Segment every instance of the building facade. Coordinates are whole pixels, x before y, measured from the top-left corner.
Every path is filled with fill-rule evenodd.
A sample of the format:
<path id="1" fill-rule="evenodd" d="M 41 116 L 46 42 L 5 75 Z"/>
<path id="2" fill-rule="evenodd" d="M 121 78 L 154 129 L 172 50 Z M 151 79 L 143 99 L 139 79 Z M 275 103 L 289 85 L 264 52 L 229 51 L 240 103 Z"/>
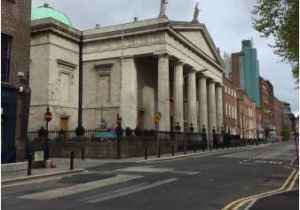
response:
<path id="1" fill-rule="evenodd" d="M 30 97 L 29 78 L 29 72 L 30 60 L 29 56 L 30 52 L 30 24 L 31 0 L 16 1 L 8 0 L 3 0 L 1 3 L 1 81 L 1 137 L 2 152 L 1 150 L 2 163 L 7 163 L 24 160 L 25 156 L 25 141 L 27 132 Z"/>
<path id="2" fill-rule="evenodd" d="M 219 54 L 204 24 L 195 21 L 189 22 L 181 22 L 171 21 L 165 16 L 149 20 L 135 21 L 130 23 L 81 31 L 77 30 L 69 23 L 65 23 L 55 16 L 42 16 L 32 21 L 31 33 L 32 61 L 31 83 L 33 91 L 30 118 L 31 130 L 36 130 L 44 123 L 42 117 L 48 105 L 53 113 L 53 120 L 49 125 L 49 129 L 73 129 L 82 123 L 85 128 L 94 128 L 100 125 L 101 115 L 106 121 L 109 126 L 115 126 L 117 113 L 121 116 L 126 127 L 134 128 L 138 126 L 147 129 L 154 129 L 153 117 L 155 112 L 160 112 L 162 116 L 159 127 L 161 131 L 171 131 L 178 122 L 182 130 L 192 127 L 199 132 L 203 125 L 208 129 L 209 134 L 215 127 L 219 133 L 223 125 L 223 100 L 222 94 L 223 78 L 223 64 Z M 38 74 L 42 81 L 33 81 Z M 47 5 L 40 7 L 55 10 Z"/>
<path id="3" fill-rule="evenodd" d="M 260 106 L 262 111 L 262 127 L 264 131 L 264 136 L 267 138 L 271 137 L 274 138 L 275 133 L 276 129 L 275 125 L 274 100 L 273 86 L 269 81 L 264 79 L 260 76 L 260 94 L 261 102 Z"/>
<path id="4" fill-rule="evenodd" d="M 256 113 L 256 102 L 251 99 L 244 90 L 239 90 L 238 93 L 238 109 L 237 109 L 239 121 L 238 119 L 238 122 L 239 133 L 242 139 L 256 139 L 257 137 Z"/>
<path id="5" fill-rule="evenodd" d="M 244 66 L 243 53 L 241 52 L 237 52 L 239 53 L 232 53 L 231 58 L 232 70 L 232 74 L 231 78 L 234 84 L 235 83 L 239 89 L 244 89 Z"/>
<path id="6" fill-rule="evenodd" d="M 238 134 L 238 122 L 237 105 L 238 107 L 237 101 L 237 97 L 238 87 L 230 80 L 224 77 L 223 80 L 224 87 L 223 90 L 223 100 L 224 120 L 224 128 L 226 132 L 229 132 L 234 135 Z"/>
<path id="7" fill-rule="evenodd" d="M 276 140 L 281 140 L 281 132 L 283 127 L 282 122 L 282 105 L 280 101 L 274 96 L 273 98 L 274 104 L 274 119 L 273 117 L 274 122 L 276 138 Z"/>
<path id="8" fill-rule="evenodd" d="M 260 106 L 260 102 L 259 81 L 259 63 L 257 59 L 257 52 L 256 48 L 253 48 L 253 44 L 251 40 L 243 40 L 242 43 L 243 62 L 244 82 L 244 88 L 245 90 L 252 100 L 256 101 L 256 106 L 258 107 Z"/>

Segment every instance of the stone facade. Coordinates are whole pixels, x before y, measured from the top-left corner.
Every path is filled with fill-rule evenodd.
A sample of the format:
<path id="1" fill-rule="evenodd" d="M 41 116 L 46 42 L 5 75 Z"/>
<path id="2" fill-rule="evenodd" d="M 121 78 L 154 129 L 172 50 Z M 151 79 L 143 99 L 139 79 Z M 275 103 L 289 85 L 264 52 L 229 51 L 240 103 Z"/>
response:
<path id="1" fill-rule="evenodd" d="M 25 144 L 28 122 L 28 114 L 30 97 L 29 78 L 29 69 L 30 61 L 29 57 L 30 51 L 30 24 L 31 0 L 16 1 L 8 0 L 3 0 L 1 3 L 1 43 L 2 47 L 1 74 L 1 105 L 2 111 L 1 115 L 2 119 L 2 163 L 18 161 L 24 160 L 25 156 Z M 5 61 L 3 59 L 4 55 L 6 55 Z"/>
<path id="2" fill-rule="evenodd" d="M 79 31 L 72 29 L 72 30 L 63 25 L 59 25 L 56 21 L 48 19 L 41 21 L 33 21 L 31 27 L 31 51 L 30 58 L 31 62 L 30 81 L 30 85 L 32 89 L 32 93 L 29 118 L 30 124 L 29 128 L 34 131 L 38 130 L 42 126 L 46 127 L 46 123 L 44 119 L 44 114 L 48 105 L 53 117 L 49 124 L 49 129 L 58 129 L 62 128 L 67 129 L 73 129 L 77 126 L 78 104 L 78 85 L 79 77 L 78 73 L 79 57 L 79 47 L 78 43 L 79 39 Z M 59 32 L 55 30 L 55 25 L 62 28 Z"/>
<path id="3" fill-rule="evenodd" d="M 82 70 L 83 74 L 82 115 L 82 125 L 87 128 L 94 128 L 99 126 L 102 116 L 106 121 L 109 127 L 115 127 L 117 113 L 122 117 L 124 125 L 133 129 L 137 126 L 147 129 L 154 129 L 153 116 L 155 112 L 162 112 L 162 118 L 158 128 L 163 131 L 172 131 L 178 121 L 181 128 L 187 130 L 192 126 L 195 131 L 200 131 L 203 125 L 208 129 L 210 136 L 214 127 L 219 133 L 223 125 L 223 105 L 222 86 L 223 62 L 204 24 L 196 23 L 171 21 L 166 18 L 152 19 L 119 25 L 93 29 L 81 32 L 49 18 L 32 22 L 32 49 L 37 50 L 32 56 L 32 63 L 36 64 L 41 60 L 47 64 L 38 69 L 39 65 L 32 65 L 33 77 L 40 71 L 44 71 L 43 81 L 32 82 L 34 90 L 39 89 L 32 95 L 36 98 L 41 97 L 46 102 L 34 104 L 38 100 L 33 100 L 31 108 L 32 114 L 32 123 L 37 123 L 31 128 L 36 129 L 44 122 L 36 120 L 42 117 L 46 106 L 50 104 L 50 109 L 58 110 L 54 120 L 49 124 L 50 128 L 61 128 L 57 119 L 66 116 L 70 119 L 68 128 L 72 129 L 76 127 L 78 100 L 78 42 L 82 39 Z M 68 71 L 70 76 L 66 80 L 66 76 L 60 77 L 59 62 L 74 68 Z M 66 90 L 67 86 L 62 85 L 62 80 L 69 81 L 69 103 L 61 104 L 63 99 L 56 96 L 60 95 L 67 96 Z M 34 107 L 39 107 L 39 111 L 34 111 Z M 38 89 L 46 83 L 45 87 Z M 61 75 L 65 74 L 64 69 Z"/>

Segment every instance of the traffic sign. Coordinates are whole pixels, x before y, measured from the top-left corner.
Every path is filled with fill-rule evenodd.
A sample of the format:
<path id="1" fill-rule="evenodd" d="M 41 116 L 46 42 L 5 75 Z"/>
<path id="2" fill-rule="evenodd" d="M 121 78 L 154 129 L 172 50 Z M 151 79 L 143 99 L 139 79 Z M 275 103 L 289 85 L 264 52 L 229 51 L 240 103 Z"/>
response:
<path id="1" fill-rule="evenodd" d="M 48 122 L 50 122 L 52 119 L 52 113 L 49 111 L 47 111 L 44 115 L 44 119 Z"/>
<path id="2" fill-rule="evenodd" d="M 159 123 L 160 119 L 161 121 L 162 114 L 160 112 L 156 112 L 154 116 L 154 121 L 155 123 Z"/>

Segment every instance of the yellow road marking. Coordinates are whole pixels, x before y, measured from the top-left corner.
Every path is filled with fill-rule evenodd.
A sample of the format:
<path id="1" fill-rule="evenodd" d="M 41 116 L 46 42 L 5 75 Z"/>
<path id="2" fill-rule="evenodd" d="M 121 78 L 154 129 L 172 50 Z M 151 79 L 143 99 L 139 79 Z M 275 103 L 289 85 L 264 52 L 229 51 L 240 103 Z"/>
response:
<path id="1" fill-rule="evenodd" d="M 294 178 L 291 184 L 287 189 L 287 191 L 291 190 L 294 186 L 299 176 L 299 171 L 298 171 L 296 176 Z"/>
<path id="2" fill-rule="evenodd" d="M 263 196 L 278 192 L 284 190 L 287 186 L 290 181 L 294 176 L 297 170 L 295 169 L 294 169 L 291 174 L 288 178 L 284 183 L 281 188 L 267 192 L 262 193 L 255 195 L 250 196 L 242 198 L 239 199 L 228 204 L 223 208 L 221 209 L 224 210 L 228 210 L 232 208 L 241 202 L 248 200 L 246 201 L 248 201 L 252 199 L 254 199 L 260 196 Z"/>
<path id="3" fill-rule="evenodd" d="M 241 202 L 236 206 L 233 208 L 231 209 L 233 210 L 237 210 L 244 205 L 249 202 L 250 202 L 255 199 L 258 198 L 266 197 L 266 196 L 274 194 L 274 193 L 267 192 L 266 195 L 259 196 L 257 195 L 252 198 L 247 199 Z M 283 190 L 276 190 L 279 191 L 275 193 L 277 193 L 282 191 L 284 191 L 282 192 L 291 190 L 295 183 L 298 177 L 299 173 L 298 171 L 294 176 L 292 182 L 290 182 L 290 184 L 288 188 L 284 190 L 285 189 L 284 188 L 288 186 L 285 186 L 283 189 Z"/>

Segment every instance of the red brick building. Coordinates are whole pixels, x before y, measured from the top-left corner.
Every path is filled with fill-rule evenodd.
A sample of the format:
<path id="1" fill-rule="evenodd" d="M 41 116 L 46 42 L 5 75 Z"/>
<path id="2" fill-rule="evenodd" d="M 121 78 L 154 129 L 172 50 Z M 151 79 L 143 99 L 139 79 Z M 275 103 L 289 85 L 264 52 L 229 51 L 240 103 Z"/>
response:
<path id="1" fill-rule="evenodd" d="M 280 101 L 274 96 L 273 98 L 274 104 L 274 115 L 273 122 L 274 120 L 275 130 L 276 138 L 277 140 L 281 140 L 281 132 L 283 127 L 282 122 L 282 105 Z"/>
<path id="2" fill-rule="evenodd" d="M 224 128 L 227 133 L 230 129 L 230 134 L 237 134 L 238 129 L 237 124 L 238 126 L 237 113 L 237 94 L 238 88 L 236 84 L 235 84 L 230 80 L 224 77 L 223 80 L 223 105 L 224 121 L 223 119 L 224 124 Z"/>
<path id="3" fill-rule="evenodd" d="M 31 5 L 31 0 L 2 0 L 1 3 L 1 52 L 2 50 L 1 59 L 1 117 L 2 121 L 1 126 L 2 130 L 1 134 L 2 148 L 1 154 L 3 163 L 15 162 L 16 160 L 20 161 L 25 158 L 25 142 L 27 131 L 29 106 L 30 100 L 29 77 L 30 53 L 30 27 Z"/>
<path id="4" fill-rule="evenodd" d="M 242 52 L 237 52 L 239 53 L 233 53 L 231 56 L 231 71 L 232 71 L 231 75 L 231 79 L 233 83 L 237 85 L 238 88 L 243 89 L 243 70 L 243 59 Z"/>
<path id="5" fill-rule="evenodd" d="M 281 130 L 281 123 L 279 123 L 281 116 L 280 106 L 279 102 L 274 95 L 273 85 L 270 81 L 263 79 L 265 78 L 260 77 L 260 94 L 261 102 L 260 106 L 262 111 L 262 129 L 264 132 L 264 137 L 274 140 L 279 137 Z"/>
<path id="6" fill-rule="evenodd" d="M 256 104 L 254 100 L 253 102 L 249 96 L 248 96 L 244 90 L 239 90 L 238 93 L 238 110 L 237 108 L 238 114 L 238 123 L 239 133 L 242 139 L 256 139 L 257 137 L 256 115 Z"/>

